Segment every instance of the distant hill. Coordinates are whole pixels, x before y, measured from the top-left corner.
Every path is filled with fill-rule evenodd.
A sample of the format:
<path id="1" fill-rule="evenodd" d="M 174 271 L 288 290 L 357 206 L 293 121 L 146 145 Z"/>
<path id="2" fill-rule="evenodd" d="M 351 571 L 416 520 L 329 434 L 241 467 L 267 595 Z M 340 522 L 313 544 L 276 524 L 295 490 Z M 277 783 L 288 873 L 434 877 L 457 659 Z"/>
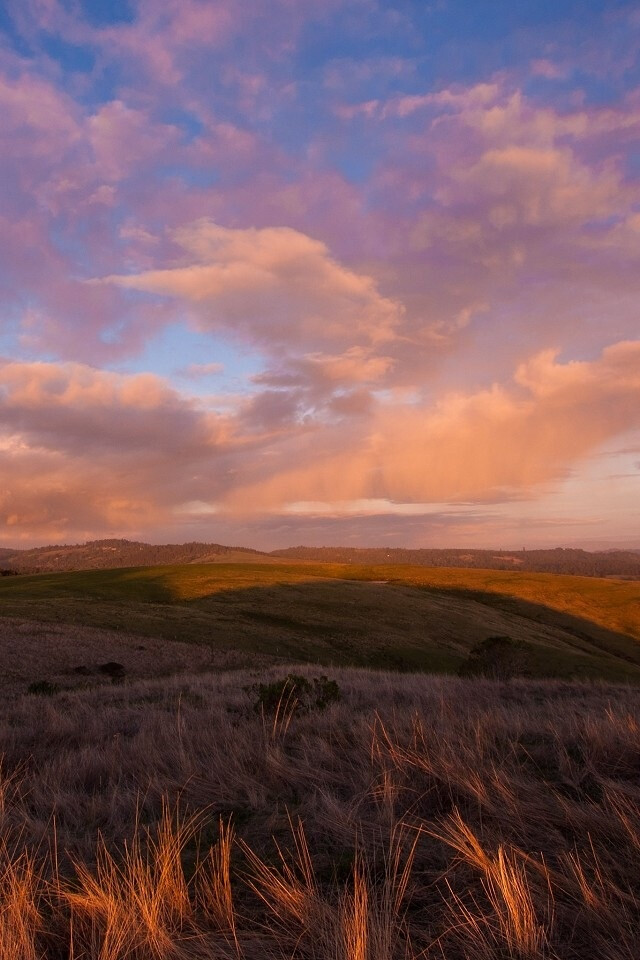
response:
<path id="1" fill-rule="evenodd" d="M 498 551 L 475 549 L 434 549 L 315 547 L 298 546 L 265 553 L 250 548 L 221 545 L 216 543 L 151 544 L 123 539 L 101 539 L 82 544 L 52 545 L 24 550 L 0 548 L 0 573 L 34 573 L 198 563 L 304 561 L 332 563 L 385 564 L 407 564 L 420 566 L 489 569 L 631 579 L 640 579 L 640 552 L 618 550 L 591 552 L 579 549 L 559 548 L 542 550 Z"/>
<path id="2" fill-rule="evenodd" d="M 590 552 L 580 549 L 560 548 L 539 550 L 499 551 L 476 549 L 415 549 L 393 548 L 307 547 L 300 546 L 273 551 L 270 555 L 289 560 L 293 559 L 318 562 L 371 564 L 406 564 L 435 567 L 456 567 L 555 573 L 585 576 L 640 579 L 640 553 L 636 551 L 617 551 Z"/>
<path id="3" fill-rule="evenodd" d="M 168 544 L 156 545 L 123 539 L 103 539 L 75 545 L 54 545 L 24 550 L 0 549 L 0 568 L 21 573 L 62 572 L 81 570 L 152 566 L 201 562 L 231 562 L 259 560 L 268 562 L 269 558 L 262 553 L 248 548 L 226 546 L 214 543 L 193 542 L 182 544 Z"/>

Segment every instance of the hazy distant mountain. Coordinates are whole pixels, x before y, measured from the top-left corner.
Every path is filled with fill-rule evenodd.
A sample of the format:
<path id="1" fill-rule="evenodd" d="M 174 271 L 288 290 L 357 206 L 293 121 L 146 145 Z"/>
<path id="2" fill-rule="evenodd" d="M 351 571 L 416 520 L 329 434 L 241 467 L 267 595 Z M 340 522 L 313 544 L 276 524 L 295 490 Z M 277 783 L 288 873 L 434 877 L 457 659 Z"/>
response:
<path id="1" fill-rule="evenodd" d="M 20 572 L 43 572 L 161 565 L 200 562 L 214 562 L 257 559 L 270 560 L 267 555 L 248 548 L 226 546 L 213 543 L 192 543 L 155 545 L 123 539 L 103 539 L 75 545 L 54 545 L 24 550 L 0 549 L 0 567 Z"/>
<path id="2" fill-rule="evenodd" d="M 497 551 L 474 549 L 422 549 L 325 547 L 319 548 L 299 546 L 271 552 L 273 556 L 278 556 L 284 559 L 369 564 L 410 564 L 446 567 L 472 567 L 490 569 L 561 573 L 601 577 L 623 577 L 640 578 L 640 553 L 633 551 L 610 550 L 605 552 L 589 552 L 584 550 L 564 548 L 512 551 Z"/>

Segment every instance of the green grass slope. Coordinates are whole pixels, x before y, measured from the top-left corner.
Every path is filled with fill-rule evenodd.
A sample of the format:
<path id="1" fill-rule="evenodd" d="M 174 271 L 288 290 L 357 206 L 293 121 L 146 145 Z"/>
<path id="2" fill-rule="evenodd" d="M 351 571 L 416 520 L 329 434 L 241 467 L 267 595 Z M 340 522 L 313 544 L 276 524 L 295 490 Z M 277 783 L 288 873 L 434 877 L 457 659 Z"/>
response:
<path id="1" fill-rule="evenodd" d="M 640 681 L 640 583 L 544 574 L 403 566 L 357 566 L 350 564 L 223 564 L 219 563 L 86 571 L 0 579 L 0 616 L 97 627 L 144 636 L 208 645 L 221 650 L 242 650 L 291 661 L 442 671 L 455 670 L 475 641 L 502 633 L 526 642 L 535 651 L 534 670 L 541 675 L 596 677 Z"/>

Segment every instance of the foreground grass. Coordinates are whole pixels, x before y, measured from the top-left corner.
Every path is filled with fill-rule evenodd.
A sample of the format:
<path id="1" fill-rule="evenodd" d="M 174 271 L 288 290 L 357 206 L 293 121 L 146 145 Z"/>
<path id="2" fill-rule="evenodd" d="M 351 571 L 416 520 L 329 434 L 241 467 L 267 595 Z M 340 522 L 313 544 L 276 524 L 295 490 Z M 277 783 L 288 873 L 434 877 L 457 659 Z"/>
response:
<path id="1" fill-rule="evenodd" d="M 342 670 L 333 672 L 343 693 L 340 703 L 303 715 L 289 702 L 272 718 L 254 710 L 256 674 L 244 673 L 153 681 L 0 704 L 0 738 L 4 755 L 0 794 L 0 957 L 4 960 L 150 960 L 293 957 L 314 960 L 376 960 L 544 958 L 555 960 L 635 960 L 640 953 L 640 696 L 633 688 L 553 682 L 491 682 Z"/>
<path id="2" fill-rule="evenodd" d="M 503 633 L 537 648 L 534 669 L 537 674 L 640 681 L 640 583 L 542 574 L 397 566 L 363 567 L 346 564 L 198 564 L 38 575 L 0 579 L 0 615 L 103 628 L 139 635 L 304 662 L 454 672 L 471 645 L 487 636 Z"/>

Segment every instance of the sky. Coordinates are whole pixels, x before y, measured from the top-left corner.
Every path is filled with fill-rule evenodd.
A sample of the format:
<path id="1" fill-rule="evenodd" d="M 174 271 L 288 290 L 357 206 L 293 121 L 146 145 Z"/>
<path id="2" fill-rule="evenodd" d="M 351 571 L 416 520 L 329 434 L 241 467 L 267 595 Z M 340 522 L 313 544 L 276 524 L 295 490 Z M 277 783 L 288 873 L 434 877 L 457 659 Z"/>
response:
<path id="1" fill-rule="evenodd" d="M 633 0 L 34 0 L 1 0 L 0 22 L 0 545 L 21 547 L 113 537 L 163 542 L 203 540 L 268 549 L 290 545 L 528 548 L 552 546 L 640 547 L 640 10 Z"/>

